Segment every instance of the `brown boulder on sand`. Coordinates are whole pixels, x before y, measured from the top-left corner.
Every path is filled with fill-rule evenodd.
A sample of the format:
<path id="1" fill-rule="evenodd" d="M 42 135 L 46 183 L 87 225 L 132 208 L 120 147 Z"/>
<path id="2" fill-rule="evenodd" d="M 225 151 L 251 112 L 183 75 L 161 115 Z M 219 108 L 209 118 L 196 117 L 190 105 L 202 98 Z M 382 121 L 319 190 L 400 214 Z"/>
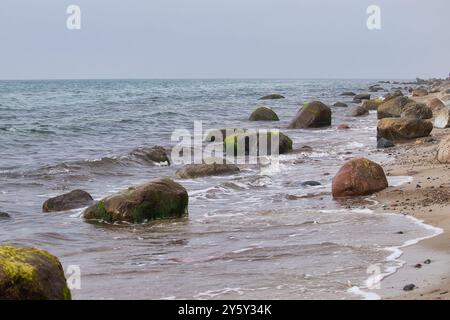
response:
<path id="1" fill-rule="evenodd" d="M 269 108 L 264 106 L 260 106 L 252 113 L 249 119 L 251 121 L 279 121 L 279 117 L 277 115 L 273 110 Z"/>
<path id="2" fill-rule="evenodd" d="M 440 110 L 446 108 L 446 106 L 444 102 L 438 98 L 432 98 L 428 103 L 428 107 L 432 110 L 433 114 L 435 114 Z"/>
<path id="3" fill-rule="evenodd" d="M 437 160 L 441 163 L 450 163 L 450 137 L 447 137 L 441 141 L 438 147 Z"/>
<path id="4" fill-rule="evenodd" d="M 70 192 L 56 197 L 51 198 L 44 202 L 43 207 L 43 212 L 52 212 L 65 211 L 85 207 L 93 203 L 93 199 L 91 195 L 85 191 L 81 190 L 74 190 Z"/>
<path id="5" fill-rule="evenodd" d="M 377 111 L 377 115 L 378 119 L 388 118 L 393 117 L 400 117 L 405 107 L 406 106 L 410 104 L 415 103 L 415 101 L 407 97 L 401 96 L 394 98 L 387 101 L 379 105 Z"/>
<path id="6" fill-rule="evenodd" d="M 401 114 L 401 117 L 406 117 L 420 119 L 431 119 L 433 116 L 432 110 L 429 107 L 422 103 L 415 103 L 406 106 Z"/>
<path id="7" fill-rule="evenodd" d="M 406 140 L 423 137 L 429 136 L 433 128 L 433 124 L 429 121 L 420 119 L 410 118 L 384 118 L 378 122 L 377 129 L 377 136 L 382 137 L 389 140 Z"/>
<path id="8" fill-rule="evenodd" d="M 239 171 L 239 168 L 233 164 L 229 164 L 214 163 L 210 164 L 190 164 L 186 165 L 180 169 L 176 173 L 176 177 L 184 179 L 190 179 L 200 177 L 209 176 L 213 176 L 229 174 Z"/>
<path id="9" fill-rule="evenodd" d="M 100 220 L 112 223 L 117 222 L 140 223 L 151 220 L 162 219 L 179 218 L 188 214 L 188 194 L 185 188 L 172 180 L 167 178 L 162 178 L 136 187 L 132 187 L 103 199 L 85 210 L 83 214 L 84 218 L 88 220 Z"/>
<path id="10" fill-rule="evenodd" d="M 345 163 L 332 180 L 332 192 L 333 198 L 337 198 L 368 195 L 380 191 L 388 187 L 388 182 L 381 166 L 373 161 L 363 158 L 355 158 Z"/>
<path id="11" fill-rule="evenodd" d="M 324 127 L 331 125 L 331 109 L 326 105 L 321 102 L 317 101 L 312 101 L 314 102 L 307 103 L 303 106 L 294 119 L 289 125 L 288 128 L 293 129 Z"/>

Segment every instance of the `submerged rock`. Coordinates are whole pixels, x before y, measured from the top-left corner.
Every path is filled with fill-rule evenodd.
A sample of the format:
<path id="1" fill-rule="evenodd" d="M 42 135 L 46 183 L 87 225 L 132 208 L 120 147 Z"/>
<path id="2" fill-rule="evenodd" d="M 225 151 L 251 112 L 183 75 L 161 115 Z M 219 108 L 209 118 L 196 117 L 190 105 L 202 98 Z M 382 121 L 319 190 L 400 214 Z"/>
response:
<path id="1" fill-rule="evenodd" d="M 347 197 L 368 195 L 382 190 L 388 187 L 388 183 L 384 171 L 380 165 L 370 160 L 363 158 L 357 158 L 349 161 L 344 164 L 332 180 L 332 194 L 334 198 L 338 198 Z"/>
<path id="2" fill-rule="evenodd" d="M 395 117 L 400 117 L 406 106 L 411 104 L 415 104 L 417 102 L 407 97 L 401 96 L 389 100 L 384 102 L 378 106 L 377 113 L 378 120 L 379 119 Z"/>
<path id="3" fill-rule="evenodd" d="M 279 94 L 269 94 L 271 95 L 267 95 L 260 98 L 260 100 L 269 100 L 282 99 L 286 98 L 283 95 Z"/>
<path id="4" fill-rule="evenodd" d="M 349 106 L 345 103 L 341 102 L 337 102 L 332 105 L 335 107 L 347 107 Z"/>
<path id="5" fill-rule="evenodd" d="M 271 109 L 267 107 L 263 106 L 261 106 L 256 109 L 251 115 L 249 119 L 251 121 L 279 121 L 279 118 L 277 114 Z"/>
<path id="6" fill-rule="evenodd" d="M 22 248 L 10 246 L 0 246 L 0 300 L 71 300 L 71 293 L 67 285 L 63 269 L 58 259 L 46 251 L 33 248 Z"/>
<path id="7" fill-rule="evenodd" d="M 4 212 L 0 212 L 0 219 L 5 219 L 10 218 L 10 215 L 8 213 Z"/>
<path id="8" fill-rule="evenodd" d="M 91 195 L 85 191 L 81 190 L 74 190 L 70 192 L 56 197 L 51 198 L 44 202 L 43 207 L 43 212 L 52 212 L 65 211 L 85 207 L 93 203 L 93 199 Z"/>
<path id="9" fill-rule="evenodd" d="M 342 96 L 353 96 L 357 95 L 353 92 L 347 91 L 340 94 Z"/>
<path id="10" fill-rule="evenodd" d="M 236 165 L 232 164 L 213 163 L 211 164 L 192 164 L 186 165 L 180 169 L 176 173 L 176 177 L 184 179 L 189 179 L 207 176 L 213 176 L 229 174 L 235 173 L 239 171 L 239 169 Z"/>
<path id="11" fill-rule="evenodd" d="M 379 149 L 390 148 L 395 146 L 393 142 L 384 138 L 379 138 L 377 142 L 377 148 Z"/>
<path id="12" fill-rule="evenodd" d="M 406 105 L 401 114 L 401 118 L 402 117 L 421 119 L 429 119 L 433 117 L 433 114 L 431 109 L 424 104 L 422 103 L 414 103 L 412 104 Z"/>
<path id="13" fill-rule="evenodd" d="M 304 186 L 317 186 L 321 185 L 321 183 L 316 181 L 304 181 L 306 182 L 302 182 L 301 185 Z"/>
<path id="14" fill-rule="evenodd" d="M 326 105 L 319 101 L 312 101 L 314 102 L 307 103 L 303 106 L 294 119 L 289 125 L 288 128 L 292 129 L 296 129 L 313 128 L 331 126 L 331 109 Z"/>
<path id="15" fill-rule="evenodd" d="M 178 218 L 182 217 L 188 214 L 188 193 L 184 187 L 170 179 L 166 178 L 162 178 L 136 187 L 133 187 L 103 199 L 96 204 L 85 210 L 83 214 L 84 218 L 88 220 L 94 219 L 109 222 L 120 222 L 141 223 L 147 221 L 159 219 Z"/>
<path id="16" fill-rule="evenodd" d="M 406 140 L 423 137 L 429 136 L 433 128 L 433 124 L 428 121 L 420 119 L 408 118 L 384 118 L 379 121 L 377 127 L 377 136 L 382 137 L 389 140 Z"/>
<path id="17" fill-rule="evenodd" d="M 132 154 L 137 157 L 146 161 L 151 161 L 157 163 L 166 163 L 170 166 L 170 159 L 168 155 L 167 151 L 164 147 L 160 146 L 154 146 L 150 148 L 140 148 L 133 151 Z"/>
<path id="18" fill-rule="evenodd" d="M 358 94 L 354 96 L 354 100 L 370 100 L 371 96 L 371 94 L 367 93 L 361 93 L 363 94 Z"/>

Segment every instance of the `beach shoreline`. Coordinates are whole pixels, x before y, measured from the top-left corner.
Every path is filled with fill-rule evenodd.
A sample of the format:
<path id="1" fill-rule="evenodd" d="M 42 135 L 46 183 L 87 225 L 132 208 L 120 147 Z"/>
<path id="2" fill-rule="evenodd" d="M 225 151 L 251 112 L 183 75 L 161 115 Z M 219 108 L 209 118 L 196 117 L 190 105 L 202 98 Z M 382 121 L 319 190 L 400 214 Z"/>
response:
<path id="1" fill-rule="evenodd" d="M 404 264 L 398 271 L 381 281 L 381 289 L 376 291 L 382 299 L 405 299 L 410 300 L 425 299 L 450 299 L 450 268 L 448 268 L 450 261 L 449 243 L 450 239 L 450 201 L 450 176 L 449 165 L 440 163 L 436 159 L 437 149 L 440 141 L 450 134 L 450 129 L 434 129 L 429 137 L 417 139 L 386 150 L 394 159 L 383 165 L 385 172 L 387 176 L 410 176 L 413 181 L 396 187 L 391 187 L 376 194 L 376 199 L 380 204 L 377 212 L 391 212 L 411 216 L 426 224 L 442 230 L 440 234 L 401 249 L 403 253 L 399 258 Z M 421 98 L 412 97 L 416 101 L 425 103 L 439 96 L 438 92 Z M 404 287 L 413 283 L 416 289 L 405 292 Z"/>

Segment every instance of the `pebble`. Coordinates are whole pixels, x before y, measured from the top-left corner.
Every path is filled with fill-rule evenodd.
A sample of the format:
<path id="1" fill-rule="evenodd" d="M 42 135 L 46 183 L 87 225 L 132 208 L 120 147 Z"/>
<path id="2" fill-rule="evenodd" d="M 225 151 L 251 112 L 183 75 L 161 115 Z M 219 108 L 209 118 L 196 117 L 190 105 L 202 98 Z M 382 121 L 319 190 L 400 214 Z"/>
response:
<path id="1" fill-rule="evenodd" d="M 404 286 L 403 290 L 406 291 L 411 291 L 415 289 L 417 287 L 413 284 L 409 284 L 405 286 Z"/>

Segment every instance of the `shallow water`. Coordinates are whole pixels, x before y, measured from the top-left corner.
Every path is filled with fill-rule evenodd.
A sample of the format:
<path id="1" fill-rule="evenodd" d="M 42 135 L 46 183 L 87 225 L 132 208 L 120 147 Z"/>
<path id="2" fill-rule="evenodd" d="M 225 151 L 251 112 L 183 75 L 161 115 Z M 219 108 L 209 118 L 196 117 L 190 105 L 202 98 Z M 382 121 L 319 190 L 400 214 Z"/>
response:
<path id="1" fill-rule="evenodd" d="M 178 166 L 156 166 L 136 155 L 135 149 L 161 145 L 168 148 L 176 144 L 170 138 L 174 129 L 192 129 L 194 120 L 202 120 L 204 129 L 231 127 L 268 127 L 267 123 L 253 123 L 246 120 L 257 104 L 271 105 L 282 121 L 270 125 L 276 128 L 285 128 L 302 102 L 320 100 L 331 104 L 337 101 L 349 102 L 349 98 L 337 96 L 343 91 L 361 92 L 376 81 L 362 80 L 121 80 L 79 81 L 0 81 L 0 210 L 11 213 L 12 219 L 0 221 L 0 243 L 38 246 L 49 250 L 60 258 L 65 268 L 72 264 L 80 266 L 82 274 L 82 290 L 73 290 L 74 298 L 175 299 L 186 298 L 205 299 L 236 298 L 257 299 L 354 298 L 347 291 L 350 285 L 363 285 L 367 266 L 382 262 L 390 253 L 383 248 L 400 245 L 407 240 L 427 235 L 429 231 L 400 215 L 380 215 L 369 212 L 372 202 L 356 205 L 362 210 L 351 210 L 332 200 L 330 192 L 331 179 L 344 160 L 357 156 L 366 156 L 378 162 L 388 161 L 387 154 L 376 150 L 376 114 L 358 118 L 346 117 L 347 108 L 333 108 L 333 127 L 317 130 L 281 130 L 294 139 L 294 147 L 311 146 L 313 151 L 280 156 L 280 171 L 247 165 L 236 175 L 179 181 L 190 194 L 189 217 L 182 220 L 123 226 L 85 223 L 80 216 L 82 210 L 48 214 L 41 213 L 42 203 L 49 197 L 77 188 L 87 190 L 97 199 L 127 187 L 162 176 L 173 176 Z M 258 102 L 258 97 L 273 92 L 283 93 L 288 99 Z M 300 184 L 309 180 L 320 181 L 321 186 L 305 187 Z M 334 130 L 339 123 L 349 123 L 351 130 Z"/>

